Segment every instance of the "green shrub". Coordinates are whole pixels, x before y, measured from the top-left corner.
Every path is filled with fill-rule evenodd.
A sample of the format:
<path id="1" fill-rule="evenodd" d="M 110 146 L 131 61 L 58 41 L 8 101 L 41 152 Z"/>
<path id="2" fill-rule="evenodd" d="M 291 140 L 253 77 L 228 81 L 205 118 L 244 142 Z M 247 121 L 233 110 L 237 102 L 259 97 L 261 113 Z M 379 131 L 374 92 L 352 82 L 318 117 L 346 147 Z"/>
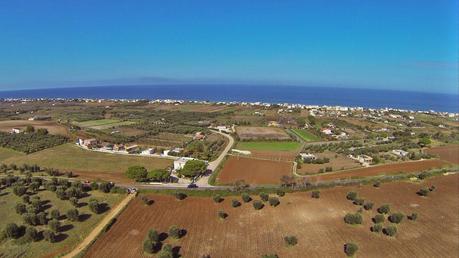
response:
<path id="1" fill-rule="evenodd" d="M 264 204 L 260 201 L 256 200 L 258 201 L 254 201 L 253 203 L 253 207 L 257 210 L 259 210 L 263 208 L 264 206 Z"/>
<path id="2" fill-rule="evenodd" d="M 175 195 L 176 199 L 180 200 L 184 200 L 187 196 L 185 193 L 181 192 L 179 192 L 175 193 Z"/>
<path id="3" fill-rule="evenodd" d="M 217 194 L 213 196 L 213 199 L 215 203 L 219 203 L 223 201 L 224 199 L 218 194 Z"/>
<path id="4" fill-rule="evenodd" d="M 277 190 L 276 193 L 279 197 L 281 197 L 285 196 L 285 192 L 281 190 Z"/>
<path id="5" fill-rule="evenodd" d="M 143 243 L 143 248 L 144 252 L 149 254 L 153 254 L 155 250 L 154 242 L 150 241 L 152 240 L 146 239 L 145 239 Z"/>
<path id="6" fill-rule="evenodd" d="M 219 211 L 218 212 L 218 217 L 222 219 L 226 219 L 228 216 L 229 215 L 225 212 L 221 210 Z"/>
<path id="7" fill-rule="evenodd" d="M 385 220 L 385 219 L 384 215 L 380 214 L 376 214 L 378 215 L 374 215 L 376 216 L 372 219 L 375 224 L 383 223 Z"/>
<path id="8" fill-rule="evenodd" d="M 170 225 L 168 232 L 169 236 L 171 236 L 173 238 L 177 239 L 181 238 L 182 234 L 182 230 L 178 227 L 176 225 L 172 225 L 171 227 Z"/>
<path id="9" fill-rule="evenodd" d="M 146 181 L 146 180 L 148 173 L 146 168 L 141 166 L 130 166 L 125 173 L 126 177 L 133 179 L 139 182 Z"/>
<path id="10" fill-rule="evenodd" d="M 433 186 L 429 187 L 429 191 L 431 192 L 435 190 L 436 190 L 436 186 L 435 185 L 431 185 Z"/>
<path id="11" fill-rule="evenodd" d="M 385 204 L 381 206 L 377 209 L 378 213 L 382 214 L 386 214 L 390 212 L 390 206 L 387 204 Z"/>
<path id="12" fill-rule="evenodd" d="M 353 225 L 356 224 L 362 224 L 363 219 L 360 213 L 356 213 L 352 214 L 353 213 L 349 213 L 345 215 L 344 219 L 345 223 Z"/>
<path id="13" fill-rule="evenodd" d="M 151 205 L 153 204 L 153 200 L 151 200 L 146 196 L 142 196 L 141 199 L 145 205 Z"/>
<path id="14" fill-rule="evenodd" d="M 150 229 L 148 233 L 148 239 L 152 242 L 157 242 L 161 239 L 159 239 L 159 235 L 157 231 L 153 229 Z"/>
<path id="15" fill-rule="evenodd" d="M 55 233 L 49 230 L 44 230 L 43 232 L 43 236 L 45 240 L 51 243 L 54 243 L 57 239 Z"/>
<path id="16" fill-rule="evenodd" d="M 165 244 L 162 248 L 160 252 L 158 253 L 157 258 L 173 258 L 174 256 L 172 246 L 168 244 Z"/>
<path id="17" fill-rule="evenodd" d="M 374 204 L 372 202 L 368 202 L 366 203 L 365 203 L 363 207 L 364 207 L 365 210 L 371 210 L 372 209 Z"/>
<path id="18" fill-rule="evenodd" d="M 73 222 L 79 221 L 79 211 L 76 209 L 71 209 L 66 212 L 66 214 L 67 218 L 71 221 L 75 221 Z"/>
<path id="19" fill-rule="evenodd" d="M 25 213 L 26 213 L 27 209 L 26 210 L 26 205 L 22 203 L 17 203 L 15 209 L 17 214 L 21 215 Z"/>
<path id="20" fill-rule="evenodd" d="M 39 240 L 39 235 L 37 230 L 33 227 L 27 227 L 25 231 L 25 233 L 24 237 L 26 240 L 27 241 L 32 241 L 34 242 Z"/>
<path id="21" fill-rule="evenodd" d="M 276 254 L 265 254 L 260 257 L 262 258 L 278 258 L 280 257 Z"/>
<path id="22" fill-rule="evenodd" d="M 394 225 L 390 225 L 383 229 L 384 234 L 385 234 L 389 236 L 395 236 L 397 232 L 397 227 L 393 226 Z"/>
<path id="23" fill-rule="evenodd" d="M 241 196 L 242 200 L 247 203 L 248 201 L 249 203 L 252 199 L 247 193 L 243 193 Z"/>
<path id="24" fill-rule="evenodd" d="M 274 207 L 278 206 L 280 203 L 279 199 L 276 197 L 269 197 L 269 204 Z"/>
<path id="25" fill-rule="evenodd" d="M 316 190 L 311 192 L 311 196 L 312 198 L 316 198 L 316 199 L 320 198 L 320 191 Z"/>
<path id="26" fill-rule="evenodd" d="M 410 220 L 415 221 L 416 221 L 418 216 L 418 214 L 417 213 L 413 213 L 410 215 L 406 217 Z"/>
<path id="27" fill-rule="evenodd" d="M 56 219 L 52 219 L 52 220 L 48 222 L 48 225 L 51 230 L 56 233 L 59 232 L 61 225 L 60 221 L 59 221 Z"/>
<path id="28" fill-rule="evenodd" d="M 355 198 L 357 199 L 354 199 L 353 204 L 358 205 L 360 206 L 364 204 L 364 199 L 359 198 Z"/>
<path id="29" fill-rule="evenodd" d="M 232 207 L 236 208 L 237 207 L 241 206 L 241 204 L 238 200 L 234 199 L 232 201 Z"/>
<path id="30" fill-rule="evenodd" d="M 430 192 L 428 188 L 423 188 L 421 189 L 416 193 L 420 196 L 428 196 L 429 192 Z"/>
<path id="31" fill-rule="evenodd" d="M 383 229 L 382 224 L 376 224 L 371 227 L 371 231 L 376 233 L 380 233 L 382 230 Z"/>
<path id="32" fill-rule="evenodd" d="M 21 231 L 20 227 L 16 226 L 18 225 L 14 223 L 11 223 L 7 224 L 5 229 L 4 232 L 5 236 L 8 238 L 16 239 L 20 237 L 21 235 Z"/>
<path id="33" fill-rule="evenodd" d="M 53 209 L 50 214 L 51 218 L 54 219 L 58 220 L 60 218 L 60 214 L 59 210 L 55 209 Z"/>
<path id="34" fill-rule="evenodd" d="M 284 239 L 285 244 L 288 246 L 292 246 L 296 245 L 298 241 L 296 237 L 294 236 L 285 236 Z"/>
<path id="35" fill-rule="evenodd" d="M 346 243 L 344 246 L 344 251 L 347 256 L 353 256 L 358 250 L 358 246 L 354 243 Z"/>
<path id="36" fill-rule="evenodd" d="M 357 194 L 356 192 L 348 192 L 346 196 L 346 197 L 348 200 L 352 200 L 352 201 L 356 199 L 358 195 Z"/>
<path id="37" fill-rule="evenodd" d="M 388 219 L 390 222 L 398 224 L 403 220 L 404 216 L 402 213 L 395 213 L 391 214 L 388 218 Z"/>
<path id="38" fill-rule="evenodd" d="M 373 186 L 377 188 L 380 187 L 381 183 L 381 182 L 378 181 L 374 183 Z"/>
<path id="39" fill-rule="evenodd" d="M 269 195 L 263 192 L 259 195 L 261 199 L 261 200 L 265 202 L 268 201 L 269 197 Z"/>

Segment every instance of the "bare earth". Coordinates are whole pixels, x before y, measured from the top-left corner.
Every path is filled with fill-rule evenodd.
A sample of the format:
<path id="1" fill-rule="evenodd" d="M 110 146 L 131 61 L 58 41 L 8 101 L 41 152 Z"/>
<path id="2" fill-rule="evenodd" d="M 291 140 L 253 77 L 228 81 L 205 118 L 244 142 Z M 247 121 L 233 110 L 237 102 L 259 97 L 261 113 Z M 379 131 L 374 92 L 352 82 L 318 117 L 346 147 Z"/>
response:
<path id="1" fill-rule="evenodd" d="M 427 153 L 431 154 L 438 155 L 440 159 L 456 164 L 459 164 L 459 145 L 447 145 L 449 146 L 435 147 L 427 150 Z"/>
<path id="2" fill-rule="evenodd" d="M 359 245 L 358 257 L 457 257 L 459 251 L 459 175 L 438 176 L 420 184 L 405 182 L 383 183 L 379 189 L 371 186 L 340 187 L 322 190 L 320 199 L 312 199 L 309 193 L 296 193 L 280 198 L 281 204 L 274 208 L 269 205 L 258 211 L 254 210 L 251 203 L 243 203 L 241 207 L 231 208 L 231 199 L 240 197 L 229 197 L 219 204 L 214 203 L 210 197 L 190 197 L 180 202 L 172 196 L 164 195 L 149 195 L 156 202 L 150 206 L 144 205 L 140 198 L 136 198 L 118 218 L 117 222 L 108 233 L 103 234 L 89 250 L 85 257 L 147 257 L 142 250 L 142 243 L 151 227 L 163 233 L 173 224 L 185 229 L 188 233 L 180 240 L 165 239 L 164 243 L 170 243 L 184 257 L 200 257 L 205 254 L 214 257 L 259 257 L 264 254 L 276 253 L 281 257 L 344 257 L 343 244 L 347 242 L 355 242 Z M 359 226 L 346 225 L 343 221 L 343 216 L 349 212 L 354 212 L 359 208 L 345 198 L 346 193 L 352 190 L 358 192 L 360 196 L 374 203 L 376 207 L 386 203 L 390 204 L 392 210 L 409 214 L 413 212 L 419 213 L 417 221 L 404 220 L 398 226 L 398 234 L 393 238 L 370 232 L 371 218 L 377 214 L 375 210 L 363 211 L 364 224 Z M 434 185 L 438 188 L 427 197 L 420 197 L 415 193 L 420 187 Z M 295 235 L 298 239 L 298 245 L 287 248 L 282 241 L 285 235 Z M 217 217 L 218 210 L 225 210 L 229 216 L 225 221 Z"/>
<path id="3" fill-rule="evenodd" d="M 68 136 L 69 135 L 68 130 L 65 126 L 60 125 L 53 121 L 39 121 L 19 120 L 10 120 L 6 121 L 0 121 L 0 131 L 9 132 L 14 128 L 18 128 L 22 130 L 28 125 L 31 125 L 35 127 L 35 129 L 43 128 L 47 129 L 50 134 L 55 134 L 59 135 Z"/>
<path id="4" fill-rule="evenodd" d="M 219 175 L 218 180 L 219 183 L 226 183 L 226 184 L 235 182 L 239 180 L 243 180 L 247 183 L 252 184 L 280 184 L 280 178 L 284 175 L 291 175 L 293 163 L 289 162 L 256 159 L 241 157 L 230 156 L 225 163 L 223 168 Z"/>
<path id="5" fill-rule="evenodd" d="M 289 135 L 282 129 L 281 128 L 269 127 L 249 127 L 240 126 L 236 127 L 236 132 L 241 140 L 258 139 L 262 139 L 269 140 L 267 139 L 276 140 L 286 140 L 290 139 Z"/>

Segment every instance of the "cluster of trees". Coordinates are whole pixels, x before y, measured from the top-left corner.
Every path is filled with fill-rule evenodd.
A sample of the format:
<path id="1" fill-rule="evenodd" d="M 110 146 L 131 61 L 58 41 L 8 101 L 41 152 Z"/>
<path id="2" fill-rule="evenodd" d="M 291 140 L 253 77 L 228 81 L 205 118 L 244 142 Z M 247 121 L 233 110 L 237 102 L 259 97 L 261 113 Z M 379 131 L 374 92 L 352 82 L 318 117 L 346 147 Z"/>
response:
<path id="1" fill-rule="evenodd" d="M 200 141 L 192 141 L 188 144 L 187 144 L 182 152 L 183 156 L 206 160 L 210 160 L 218 156 L 219 151 L 224 148 L 225 141 L 221 139 L 217 139 L 219 140 L 212 141 L 208 140 Z"/>
<path id="2" fill-rule="evenodd" d="M 178 171 L 179 175 L 187 177 L 192 178 L 196 177 L 205 173 L 207 169 L 207 165 L 204 161 L 198 160 L 190 160 L 188 161 L 187 161 L 182 169 Z"/>
<path id="3" fill-rule="evenodd" d="M 163 169 L 156 169 L 149 171 L 144 167 L 142 166 L 130 166 L 125 173 L 125 174 L 128 178 L 133 179 L 138 182 L 146 182 L 150 181 L 159 182 L 166 182 L 170 181 L 170 176 L 171 172 L 169 170 Z"/>
<path id="4" fill-rule="evenodd" d="M 66 143 L 68 140 L 68 138 L 63 136 L 57 135 L 53 135 L 43 132 L 43 130 L 37 130 L 37 132 L 12 134 L 4 132 L 0 132 L 0 147 L 10 148 L 22 152 L 27 153 L 31 153 L 35 152 L 52 147 Z"/>
<path id="5" fill-rule="evenodd" d="M 149 231 L 146 238 L 143 243 L 143 249 L 145 253 L 150 254 L 157 253 L 157 257 L 162 257 L 166 258 L 171 257 L 169 258 L 175 257 L 178 255 L 169 244 L 163 244 L 162 241 L 169 237 L 176 239 L 180 239 L 186 234 L 186 230 L 182 229 L 175 225 L 169 226 L 168 233 L 157 233 L 159 232 L 151 228 Z"/>

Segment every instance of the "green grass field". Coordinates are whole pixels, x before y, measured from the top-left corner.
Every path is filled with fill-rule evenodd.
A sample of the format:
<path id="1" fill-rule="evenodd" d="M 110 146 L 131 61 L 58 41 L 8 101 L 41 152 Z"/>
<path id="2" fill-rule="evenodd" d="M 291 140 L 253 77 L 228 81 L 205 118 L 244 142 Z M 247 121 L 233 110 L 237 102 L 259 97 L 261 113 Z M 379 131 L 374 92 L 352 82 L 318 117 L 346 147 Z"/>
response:
<path id="1" fill-rule="evenodd" d="M 111 127 L 121 126 L 134 124 L 134 122 L 128 121 L 120 121 L 116 119 L 102 119 L 98 120 L 91 120 L 82 122 L 74 123 L 80 127 L 84 128 L 88 128 L 99 129 L 99 130 L 104 129 Z"/>
<path id="2" fill-rule="evenodd" d="M 62 231 L 62 240 L 58 242 L 52 243 L 42 240 L 35 242 L 22 244 L 18 244 L 18 240 L 5 240 L 0 243 L 0 257 L 55 257 L 64 252 L 68 252 L 74 248 L 100 221 L 105 216 L 107 212 L 100 214 L 95 214 L 90 211 L 88 205 L 78 208 L 80 214 L 87 214 L 91 215 L 86 220 L 77 222 L 72 222 L 65 220 L 61 220 L 61 225 L 69 230 Z M 2 229 L 9 223 L 15 223 L 19 226 L 24 224 L 22 217 L 14 211 L 16 203 L 22 203 L 21 198 L 12 193 L 12 188 L 8 188 L 4 190 L 0 196 L 0 201 L 2 209 L 0 209 L 0 229 Z M 42 201 L 50 201 L 45 205 L 49 207 L 45 212 L 49 212 L 54 209 L 58 209 L 61 214 L 65 214 L 68 209 L 74 208 L 68 200 L 59 200 L 54 192 L 46 191 L 39 191 L 37 194 Z M 97 191 L 91 191 L 89 196 L 80 199 L 80 203 L 87 203 L 90 198 L 95 198 L 102 202 L 106 202 L 111 207 L 117 204 L 126 195 L 118 194 L 107 194 Z M 37 231 L 47 229 L 47 226 L 36 226 Z"/>
<path id="3" fill-rule="evenodd" d="M 73 144 L 69 143 L 34 153 L 29 155 L 17 156 L 6 159 L 3 162 L 7 164 L 13 163 L 20 164 L 37 164 L 42 167 L 47 167 L 59 169 L 65 171 L 78 171 L 101 172 L 122 172 L 126 171 L 128 167 L 135 165 L 143 166 L 149 169 L 163 168 L 172 165 L 172 160 L 155 158 L 150 157 L 130 156 L 125 155 L 96 152 L 82 149 Z"/>
<path id="4" fill-rule="evenodd" d="M 302 129 L 291 129 L 291 131 L 297 135 L 302 139 L 307 142 L 313 141 L 317 141 L 322 140 L 317 136 L 312 134 L 306 130 Z"/>
<path id="5" fill-rule="evenodd" d="M 10 159 L 8 158 L 19 157 L 24 156 L 26 154 L 12 150 L 11 149 L 3 148 L 0 147 L 0 163 L 1 163 L 5 160 Z"/>
<path id="6" fill-rule="evenodd" d="M 300 146 L 301 144 L 297 142 L 291 141 L 249 141 L 245 142 L 240 142 L 236 145 L 236 149 L 246 150 L 263 151 L 292 151 L 297 150 Z"/>

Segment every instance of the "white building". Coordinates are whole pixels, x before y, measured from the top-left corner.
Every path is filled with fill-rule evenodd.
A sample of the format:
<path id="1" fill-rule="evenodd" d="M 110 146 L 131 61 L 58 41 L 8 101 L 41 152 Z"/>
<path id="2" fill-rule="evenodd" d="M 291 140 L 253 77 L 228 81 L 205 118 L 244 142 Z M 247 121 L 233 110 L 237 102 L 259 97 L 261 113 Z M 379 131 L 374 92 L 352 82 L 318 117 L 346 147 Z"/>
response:
<path id="1" fill-rule="evenodd" d="M 308 153 L 300 153 L 300 156 L 304 162 L 305 161 L 316 160 L 316 156 L 314 154 Z"/>
<path id="2" fill-rule="evenodd" d="M 409 152 L 402 150 L 398 149 L 396 150 L 392 150 L 392 153 L 400 157 L 406 157 L 409 153 Z"/>
<path id="3" fill-rule="evenodd" d="M 21 133 L 21 130 L 18 128 L 12 128 L 11 131 L 11 133 L 16 134 Z"/>
<path id="4" fill-rule="evenodd" d="M 182 169 L 189 160 L 194 160 L 194 158 L 185 157 L 181 157 L 177 159 L 175 159 L 173 164 L 174 170 L 178 170 Z"/>

